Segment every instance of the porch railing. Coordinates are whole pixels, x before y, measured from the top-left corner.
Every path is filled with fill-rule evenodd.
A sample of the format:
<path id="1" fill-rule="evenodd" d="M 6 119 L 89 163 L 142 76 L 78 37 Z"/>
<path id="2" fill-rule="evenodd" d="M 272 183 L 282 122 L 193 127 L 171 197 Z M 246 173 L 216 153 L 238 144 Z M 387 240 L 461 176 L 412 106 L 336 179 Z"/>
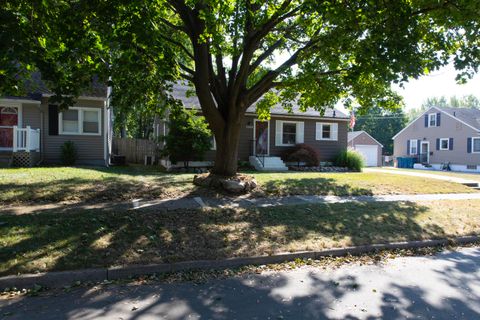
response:
<path id="1" fill-rule="evenodd" d="M 13 151 L 15 152 L 20 151 L 24 151 L 28 152 L 33 151 L 40 151 L 40 129 L 31 129 L 30 125 L 25 128 L 19 128 L 16 126 L 14 126 L 13 131 Z"/>

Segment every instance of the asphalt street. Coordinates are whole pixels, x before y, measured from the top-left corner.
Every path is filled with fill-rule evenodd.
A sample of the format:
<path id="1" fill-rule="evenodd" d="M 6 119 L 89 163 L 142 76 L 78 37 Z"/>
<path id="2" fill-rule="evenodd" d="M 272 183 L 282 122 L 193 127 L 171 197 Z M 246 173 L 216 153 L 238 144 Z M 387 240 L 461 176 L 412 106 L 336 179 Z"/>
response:
<path id="1" fill-rule="evenodd" d="M 100 289 L 84 288 L 67 293 L 35 297 L 24 297 L 5 300 L 0 300 L 0 318 L 9 319 L 185 319 L 403 319 L 480 319 L 480 247 L 473 247 L 444 252 L 434 256 L 397 258 L 375 265 L 348 264 L 338 268 L 325 268 L 304 267 L 290 271 L 272 272 L 211 280 L 205 283 L 182 282 L 169 284 L 131 285 L 111 285 Z"/>

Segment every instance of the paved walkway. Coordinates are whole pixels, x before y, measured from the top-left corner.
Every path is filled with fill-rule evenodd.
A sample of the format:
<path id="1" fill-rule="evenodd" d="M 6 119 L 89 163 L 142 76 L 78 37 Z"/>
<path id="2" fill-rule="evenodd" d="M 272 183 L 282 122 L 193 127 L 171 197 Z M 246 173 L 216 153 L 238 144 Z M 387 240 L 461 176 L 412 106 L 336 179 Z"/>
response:
<path id="1" fill-rule="evenodd" d="M 366 202 L 378 202 L 409 201 L 413 202 L 426 201 L 453 200 L 480 200 L 480 191 L 479 193 L 428 194 L 404 195 L 352 196 L 347 197 L 331 196 L 307 195 L 300 195 L 281 197 L 255 198 L 242 197 L 234 198 L 210 198 L 192 197 L 168 199 L 148 201 L 137 200 L 132 202 L 118 203 L 76 204 L 71 204 L 67 205 L 57 204 L 51 204 L 31 206 L 7 207 L 0 208 L 0 214 L 23 214 L 38 213 L 44 211 L 58 210 L 60 212 L 64 211 L 66 212 L 72 209 L 85 209 L 120 210 L 133 209 L 138 210 L 143 208 L 172 210 L 179 209 L 222 208 L 244 208 L 267 207 L 290 205 L 331 203 Z"/>
<path id="2" fill-rule="evenodd" d="M 59 319 L 173 319 L 387 319 L 480 319 L 480 248 L 474 247 L 451 252 L 447 251 L 435 256 L 397 258 L 378 265 L 348 264 L 335 269 L 307 267 L 289 271 L 254 274 L 196 284 L 190 282 L 167 284 L 143 285 L 114 285 L 96 289 L 79 289 L 56 296 L 18 298 L 11 300 L 0 300 L 0 318 L 52 320 Z"/>
<path id="3" fill-rule="evenodd" d="M 419 177 L 447 181 L 462 184 L 477 184 L 480 182 L 478 181 L 450 176 L 438 174 L 432 174 L 421 170 L 417 170 L 418 172 L 407 171 L 400 169 L 391 169 L 369 168 L 365 168 L 364 171 L 367 172 L 371 172 L 386 173 L 399 175 Z"/>
<path id="4" fill-rule="evenodd" d="M 210 199 L 197 197 L 193 198 L 186 198 L 149 201 L 139 201 L 133 204 L 134 209 L 151 208 L 174 209 L 183 209 L 206 208 L 213 207 L 220 208 L 237 207 L 242 208 L 265 207 L 305 204 L 332 203 L 365 202 L 381 202 L 404 201 L 410 201 L 414 202 L 423 201 L 452 200 L 469 200 L 480 199 L 480 193 L 463 193 L 461 194 L 429 194 L 407 195 L 389 195 L 367 196 L 357 196 L 343 197 L 333 196 L 301 195 L 281 197 L 257 198 L 240 198 L 236 199 L 226 198 Z"/>

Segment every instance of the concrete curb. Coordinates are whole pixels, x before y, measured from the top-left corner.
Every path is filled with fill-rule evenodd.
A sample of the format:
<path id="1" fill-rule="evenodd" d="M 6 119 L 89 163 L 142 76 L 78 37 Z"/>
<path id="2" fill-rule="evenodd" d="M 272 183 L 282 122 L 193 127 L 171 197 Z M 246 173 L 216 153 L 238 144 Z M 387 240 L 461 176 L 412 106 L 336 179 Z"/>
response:
<path id="1" fill-rule="evenodd" d="M 378 244 L 341 248 L 337 248 L 321 251 L 309 251 L 290 253 L 285 253 L 269 256 L 265 256 L 238 258 L 233 258 L 221 260 L 206 260 L 190 261 L 166 264 L 121 266 L 117 267 L 68 271 L 42 273 L 0 277 L 0 289 L 16 287 L 17 289 L 30 288 L 37 284 L 43 286 L 53 288 L 66 286 L 78 281 L 86 281 L 99 282 L 105 280 L 115 280 L 131 278 L 139 276 L 181 271 L 234 268 L 249 265 L 259 265 L 279 263 L 300 258 L 309 259 L 307 258 L 315 259 L 328 256 L 335 257 L 349 255 L 358 255 L 382 250 L 409 249 L 432 247 L 453 244 L 459 245 L 480 242 L 480 236 L 467 236 L 450 239 L 426 240 Z"/>

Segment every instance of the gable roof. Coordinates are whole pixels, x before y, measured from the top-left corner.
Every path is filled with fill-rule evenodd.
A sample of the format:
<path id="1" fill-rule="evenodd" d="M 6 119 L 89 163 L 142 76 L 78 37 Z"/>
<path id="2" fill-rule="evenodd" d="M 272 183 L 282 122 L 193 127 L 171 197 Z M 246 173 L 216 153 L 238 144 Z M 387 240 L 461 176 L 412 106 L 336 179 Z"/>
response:
<path id="1" fill-rule="evenodd" d="M 464 108 L 438 107 L 436 108 L 444 112 L 457 119 L 462 121 L 470 126 L 476 128 L 474 129 L 480 130 L 480 110 L 476 109 Z"/>
<path id="2" fill-rule="evenodd" d="M 372 139 L 379 145 L 383 148 L 383 145 L 377 140 L 368 133 L 365 131 L 362 130 L 358 131 L 354 131 L 348 132 L 347 139 L 348 142 L 350 142 L 359 136 L 363 133 L 370 137 Z"/>
<path id="3" fill-rule="evenodd" d="M 287 111 L 280 103 L 272 107 L 270 111 L 271 115 L 299 116 L 300 117 L 311 117 L 349 119 L 349 117 L 344 113 L 336 109 L 332 108 L 326 109 L 323 115 L 318 111 L 311 108 L 308 109 L 304 112 L 300 110 L 300 106 L 298 104 L 294 103 L 292 108 L 292 112 Z M 172 95 L 175 99 L 180 100 L 187 109 L 200 109 L 200 104 L 196 95 L 195 94 L 191 94 L 187 96 L 187 91 L 191 91 L 192 88 L 184 84 L 178 83 L 173 85 L 172 91 Z M 246 114 L 252 114 L 256 113 L 256 102 L 247 109 Z"/>
<path id="4" fill-rule="evenodd" d="M 480 131 L 480 110 L 478 109 L 463 108 L 441 107 L 437 107 L 433 106 L 435 107 L 431 107 L 422 113 L 415 119 L 412 121 L 395 135 L 391 138 L 394 139 L 413 124 L 415 122 L 426 114 L 431 112 L 432 109 L 435 109 L 446 115 L 447 115 L 456 120 L 460 122 L 477 131 Z"/>
<path id="5" fill-rule="evenodd" d="M 18 99 L 27 98 L 32 100 L 36 100 L 40 101 L 43 96 L 46 97 L 52 96 L 54 94 L 48 87 L 47 83 L 43 80 L 40 72 L 33 72 L 30 78 L 24 81 L 24 88 L 27 93 L 24 97 L 9 96 L 5 96 L 4 98 L 13 99 Z M 98 77 L 92 77 L 92 81 L 90 85 L 86 90 L 82 92 L 81 97 L 104 98 L 108 98 L 108 86 L 98 81 Z"/>

